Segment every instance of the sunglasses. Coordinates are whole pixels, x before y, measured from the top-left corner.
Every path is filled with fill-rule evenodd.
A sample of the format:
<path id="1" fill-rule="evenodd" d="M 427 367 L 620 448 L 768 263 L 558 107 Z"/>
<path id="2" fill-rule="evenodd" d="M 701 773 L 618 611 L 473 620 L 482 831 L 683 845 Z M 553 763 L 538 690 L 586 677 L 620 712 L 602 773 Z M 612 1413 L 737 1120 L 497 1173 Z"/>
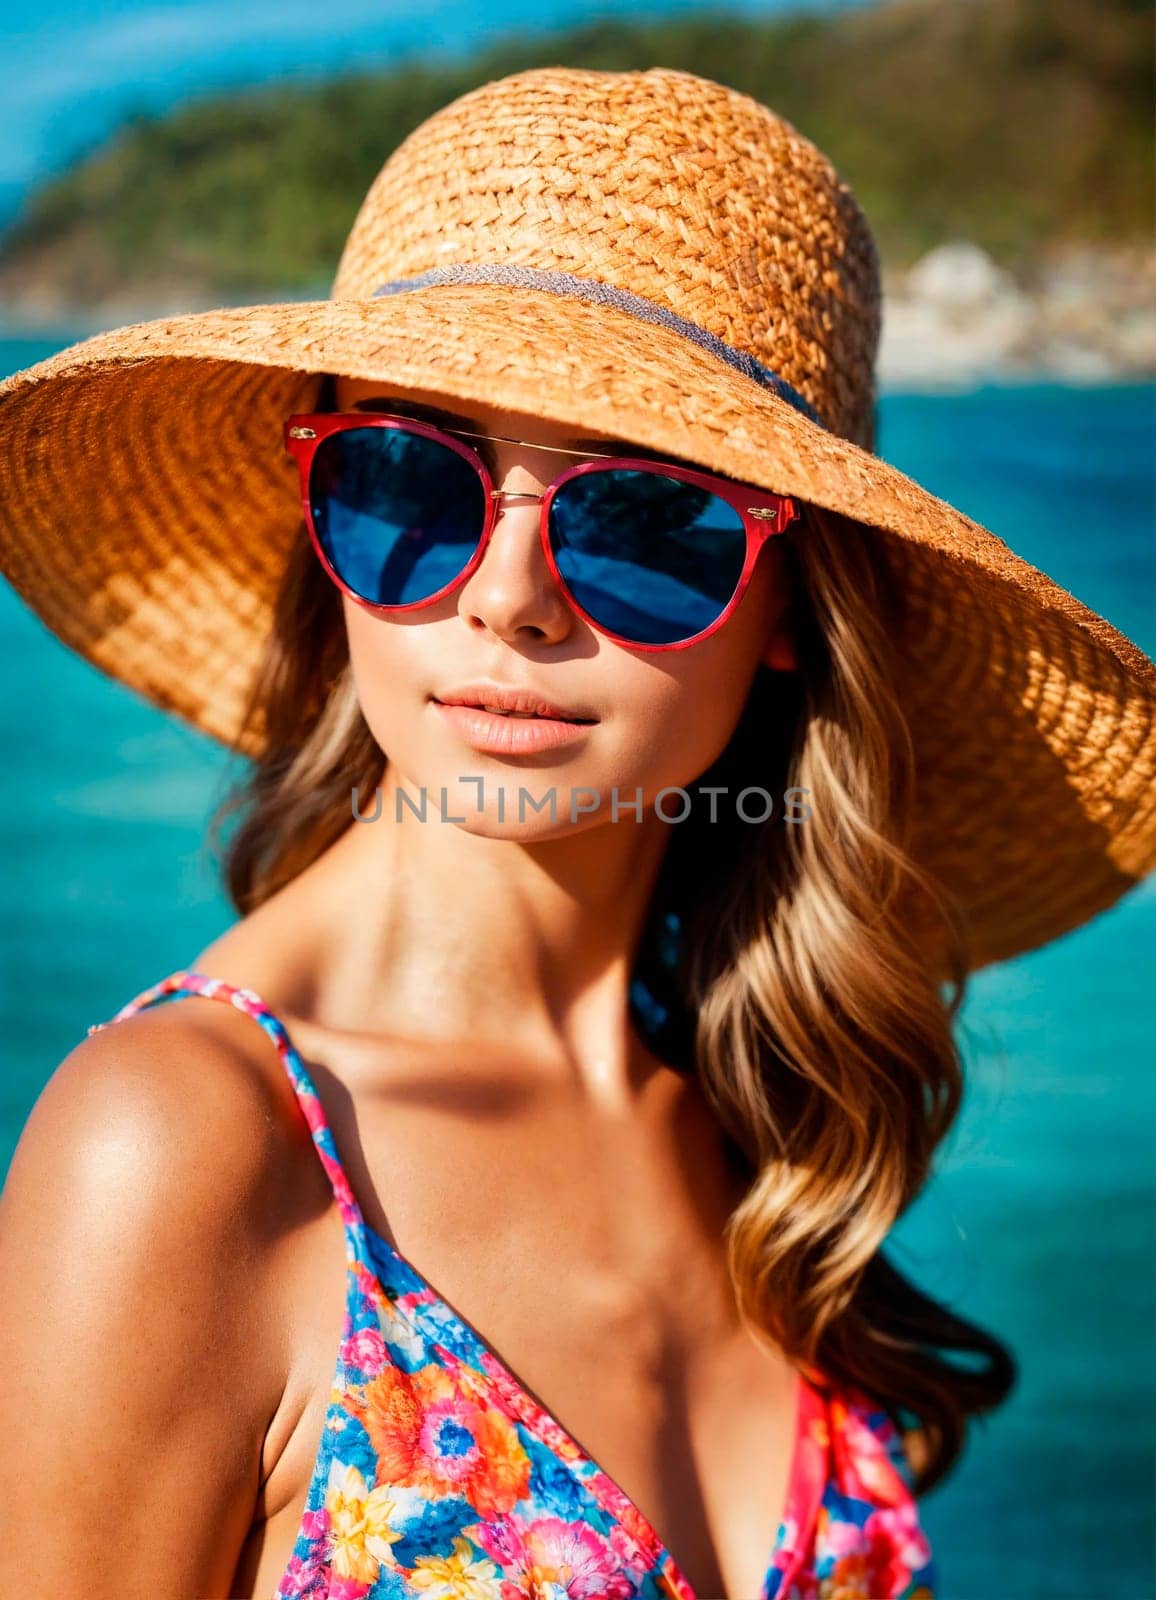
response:
<path id="1" fill-rule="evenodd" d="M 672 650 L 700 642 L 722 626 L 739 604 L 765 541 L 800 515 L 795 503 L 786 497 L 685 466 L 586 451 L 582 462 L 561 472 L 541 495 L 497 490 L 482 453 L 462 440 L 502 438 L 385 414 L 319 413 L 293 415 L 285 421 L 284 446 L 298 462 L 303 510 L 314 548 L 328 576 L 352 599 L 382 615 L 406 613 L 436 603 L 463 582 L 481 562 L 504 499 L 540 501 L 540 538 L 552 575 L 577 614 L 613 641 L 637 649 Z M 532 446 L 573 456 L 581 452 Z"/>

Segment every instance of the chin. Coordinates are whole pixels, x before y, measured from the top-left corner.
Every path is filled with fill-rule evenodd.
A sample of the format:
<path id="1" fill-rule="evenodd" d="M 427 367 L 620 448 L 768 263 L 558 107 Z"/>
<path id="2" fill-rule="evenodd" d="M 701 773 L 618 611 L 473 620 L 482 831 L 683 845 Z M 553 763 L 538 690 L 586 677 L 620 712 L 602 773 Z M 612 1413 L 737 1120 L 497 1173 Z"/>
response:
<path id="1" fill-rule="evenodd" d="M 447 823 L 476 836 L 530 844 L 569 836 L 610 820 L 609 790 L 576 772 L 528 767 L 523 771 L 488 771 L 479 763 L 467 782 L 462 782 L 460 768 L 450 780 L 426 785 L 427 817 L 435 822 L 440 808 Z M 572 810 L 572 802 L 579 806 L 604 791 L 608 798 L 599 811 Z"/>

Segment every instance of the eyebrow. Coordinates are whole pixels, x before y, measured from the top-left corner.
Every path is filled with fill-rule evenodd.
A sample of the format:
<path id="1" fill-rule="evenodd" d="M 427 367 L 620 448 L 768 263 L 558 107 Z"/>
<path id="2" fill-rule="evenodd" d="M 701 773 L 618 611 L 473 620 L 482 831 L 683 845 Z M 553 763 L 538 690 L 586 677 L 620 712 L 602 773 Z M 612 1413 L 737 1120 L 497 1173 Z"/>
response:
<path id="1" fill-rule="evenodd" d="M 471 432 L 486 433 L 476 420 L 446 409 L 420 402 L 387 396 L 374 396 L 354 403 L 351 409 L 362 411 L 385 411 L 407 416 L 439 426 L 450 428 L 459 427 Z M 680 461 L 681 459 L 650 448 L 615 438 L 598 439 L 567 436 L 558 441 L 562 447 L 579 451 L 605 451 L 624 456 L 632 456 L 655 461 Z"/>

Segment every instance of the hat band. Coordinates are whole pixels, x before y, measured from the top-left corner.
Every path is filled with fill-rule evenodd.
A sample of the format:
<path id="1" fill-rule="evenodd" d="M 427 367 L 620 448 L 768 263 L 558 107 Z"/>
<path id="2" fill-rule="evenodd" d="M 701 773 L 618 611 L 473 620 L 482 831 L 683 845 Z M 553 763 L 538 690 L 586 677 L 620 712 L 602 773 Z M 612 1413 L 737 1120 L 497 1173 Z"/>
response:
<path id="1" fill-rule="evenodd" d="M 701 326 L 645 298 L 602 281 L 555 270 L 535 269 L 508 263 L 459 263 L 430 269 L 412 278 L 391 280 L 373 291 L 374 297 L 449 283 L 501 283 L 534 288 L 611 307 L 664 327 L 695 342 L 792 405 L 819 426 L 827 427 L 814 407 L 790 384 L 745 352 L 732 347 Z"/>

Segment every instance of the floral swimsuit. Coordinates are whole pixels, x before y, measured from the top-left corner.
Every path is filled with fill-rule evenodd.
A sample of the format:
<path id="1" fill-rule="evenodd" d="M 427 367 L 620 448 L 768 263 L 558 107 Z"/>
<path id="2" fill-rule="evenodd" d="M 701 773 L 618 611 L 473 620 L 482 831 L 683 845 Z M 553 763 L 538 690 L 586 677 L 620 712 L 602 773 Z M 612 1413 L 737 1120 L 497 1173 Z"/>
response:
<path id="1" fill-rule="evenodd" d="M 278 1050 L 334 1192 L 344 1227 L 347 1262 L 346 1312 L 324 1427 L 295 1544 L 272 1600 L 301 1596 L 356 1600 L 718 1600 L 697 1594 L 643 1513 L 416 1270 L 367 1224 L 349 1184 L 318 1094 L 283 1024 L 255 993 L 193 971 L 178 971 L 145 991 L 114 1014 L 113 1023 L 149 1006 L 199 994 L 230 1004 L 257 1020 Z M 933 1600 L 933 1559 L 911 1495 L 911 1473 L 896 1425 L 863 1394 L 797 1374 L 797 1429 L 787 1497 L 759 1600 Z"/>

